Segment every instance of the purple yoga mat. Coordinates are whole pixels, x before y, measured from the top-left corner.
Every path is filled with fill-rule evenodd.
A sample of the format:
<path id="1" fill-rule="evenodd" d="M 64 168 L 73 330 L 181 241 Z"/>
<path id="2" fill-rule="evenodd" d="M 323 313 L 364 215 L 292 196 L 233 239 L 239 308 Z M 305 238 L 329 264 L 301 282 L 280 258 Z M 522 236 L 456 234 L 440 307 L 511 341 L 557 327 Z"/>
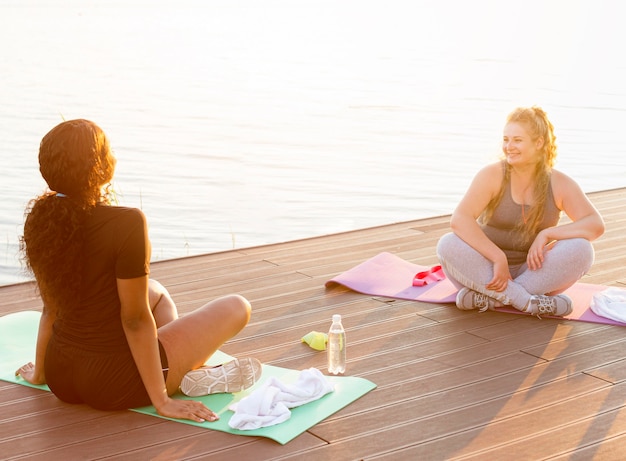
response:
<path id="1" fill-rule="evenodd" d="M 419 265 L 411 263 L 387 252 L 383 252 L 326 282 L 326 287 L 330 288 L 341 285 L 354 291 L 367 295 L 434 303 L 455 303 L 457 290 L 448 279 L 436 282 L 429 282 L 425 285 L 420 287 L 412 286 L 413 279 L 417 273 L 429 270 L 429 267 Z M 564 292 L 573 300 L 573 311 L 566 319 L 597 323 L 619 325 L 624 326 L 624 324 L 595 314 L 589 307 L 594 294 L 608 288 L 607 286 L 582 283 L 578 282 Z M 525 315 L 529 315 L 512 308 L 498 308 L 497 311 Z"/>
<path id="2" fill-rule="evenodd" d="M 428 271 L 428 267 L 414 264 L 404 260 L 390 253 L 383 252 L 336 277 L 326 282 L 326 288 L 338 284 L 364 294 L 409 300 L 437 303 L 455 303 L 457 289 L 447 279 L 437 282 L 428 282 L 425 286 L 417 287 L 412 285 L 414 276 L 419 272 Z"/>

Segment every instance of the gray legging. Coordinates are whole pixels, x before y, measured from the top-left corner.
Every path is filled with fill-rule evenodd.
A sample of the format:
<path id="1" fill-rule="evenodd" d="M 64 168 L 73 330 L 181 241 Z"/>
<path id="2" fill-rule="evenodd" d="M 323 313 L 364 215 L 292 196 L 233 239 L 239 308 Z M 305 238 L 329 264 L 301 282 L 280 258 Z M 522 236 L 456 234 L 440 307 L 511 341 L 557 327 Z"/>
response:
<path id="1" fill-rule="evenodd" d="M 497 300 L 506 305 L 511 305 L 520 310 L 524 310 L 532 295 L 554 295 L 562 292 L 579 280 L 590 268 L 594 259 L 594 251 L 590 242 L 582 237 L 557 241 L 551 250 L 546 253 L 542 267 L 535 271 L 529 270 L 526 263 L 508 267 L 514 280 L 508 282 L 506 290 L 499 292 L 486 289 L 485 285 L 493 278 L 493 263 L 453 233 L 448 233 L 440 239 L 437 248 L 438 257 L 445 274 L 457 288 L 467 287 Z"/>

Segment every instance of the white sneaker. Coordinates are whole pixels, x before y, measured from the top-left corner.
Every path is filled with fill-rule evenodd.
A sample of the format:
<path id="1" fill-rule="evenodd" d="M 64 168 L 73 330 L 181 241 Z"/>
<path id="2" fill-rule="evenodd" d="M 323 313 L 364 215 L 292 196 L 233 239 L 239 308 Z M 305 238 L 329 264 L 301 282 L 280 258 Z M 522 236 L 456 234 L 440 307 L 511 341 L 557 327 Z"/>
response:
<path id="1" fill-rule="evenodd" d="M 181 391 L 188 396 L 199 396 L 220 393 L 230 393 L 239 392 L 252 386 L 260 377 L 262 373 L 262 365 L 256 358 L 241 358 L 213 367 L 202 367 L 188 372 L 183 378 L 180 385 Z"/>
<path id="2" fill-rule="evenodd" d="M 560 316 L 560 317 L 568 315 L 573 311 L 571 299 L 568 296 L 561 294 L 555 296 L 535 295 L 532 296 L 527 306 L 525 311 L 537 316 L 541 319 L 541 315 Z"/>
<path id="3" fill-rule="evenodd" d="M 495 306 L 495 300 L 482 293 L 469 289 L 471 288 L 464 287 L 457 293 L 456 300 L 456 305 L 459 310 L 469 310 L 478 309 L 480 313 L 489 310 L 494 310 Z"/>

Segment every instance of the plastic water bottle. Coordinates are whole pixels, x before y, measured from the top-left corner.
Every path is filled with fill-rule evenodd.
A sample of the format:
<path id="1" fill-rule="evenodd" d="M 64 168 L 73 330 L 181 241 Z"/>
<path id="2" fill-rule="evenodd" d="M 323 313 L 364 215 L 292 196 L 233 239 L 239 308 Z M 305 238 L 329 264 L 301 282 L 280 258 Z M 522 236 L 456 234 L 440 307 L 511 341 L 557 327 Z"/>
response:
<path id="1" fill-rule="evenodd" d="M 327 349 L 328 353 L 328 372 L 336 375 L 340 373 L 342 374 L 345 372 L 346 364 L 346 337 L 344 329 L 341 322 L 341 315 L 335 314 L 332 318 L 332 323 L 328 335 L 328 345 Z"/>

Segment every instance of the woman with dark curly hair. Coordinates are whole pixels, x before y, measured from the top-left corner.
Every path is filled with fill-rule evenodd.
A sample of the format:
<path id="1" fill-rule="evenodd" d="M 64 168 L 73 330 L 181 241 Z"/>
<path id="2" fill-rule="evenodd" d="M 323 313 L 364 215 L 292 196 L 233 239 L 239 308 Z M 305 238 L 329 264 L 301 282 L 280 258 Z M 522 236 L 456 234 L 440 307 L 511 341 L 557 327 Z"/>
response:
<path id="1" fill-rule="evenodd" d="M 591 241 L 603 234 L 604 226 L 602 218 L 575 181 L 563 173 L 553 169 L 557 153 L 554 127 L 543 110 L 537 106 L 516 108 L 508 117 L 504 127 L 502 144 L 503 160 L 489 165 L 478 172 L 465 195 L 453 213 L 451 220 L 452 233 L 444 235 L 438 243 L 437 254 L 446 274 L 459 290 L 456 301 L 457 307 L 464 310 L 477 309 L 482 311 L 505 305 L 511 305 L 519 310 L 539 316 L 544 315 L 565 316 L 572 312 L 571 300 L 563 292 L 583 276 L 591 267 L 594 257 Z M 561 211 L 567 215 L 571 222 L 559 224 Z"/>
<path id="2" fill-rule="evenodd" d="M 253 384 L 260 374 L 261 364 L 255 359 L 239 359 L 217 367 L 203 366 L 211 355 L 226 341 L 243 329 L 249 320 L 251 308 L 247 300 L 237 294 L 219 298 L 180 318 L 173 300 L 163 286 L 149 278 L 150 247 L 145 217 L 139 209 L 111 205 L 110 185 L 116 164 L 105 133 L 93 122 L 79 119 L 63 122 L 51 130 L 41 141 L 39 153 L 40 172 L 51 190 L 31 201 L 27 210 L 21 246 L 27 266 L 35 276 L 43 305 L 37 341 L 35 362 L 24 365 L 15 373 L 32 384 L 47 384 L 53 393 L 67 403 L 85 403 L 102 410 L 117 410 L 153 404 L 160 415 L 197 421 L 214 421 L 218 416 L 199 402 L 170 398 L 180 388 L 189 395 L 239 391 Z"/>

